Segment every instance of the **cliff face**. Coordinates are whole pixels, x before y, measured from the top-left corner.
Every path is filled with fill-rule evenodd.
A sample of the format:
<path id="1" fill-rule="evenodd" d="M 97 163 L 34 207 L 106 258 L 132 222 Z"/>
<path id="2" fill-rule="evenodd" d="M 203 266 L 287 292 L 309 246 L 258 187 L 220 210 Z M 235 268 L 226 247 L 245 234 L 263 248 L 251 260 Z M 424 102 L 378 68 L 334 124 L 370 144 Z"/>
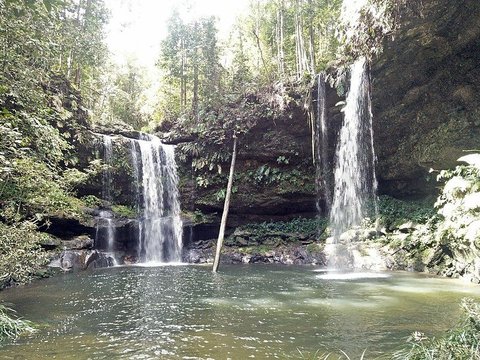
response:
<path id="1" fill-rule="evenodd" d="M 480 2 L 473 0 L 458 1 L 438 0 L 425 0 L 420 14 L 406 14 L 401 20 L 400 30 L 395 39 L 386 41 L 384 53 L 372 66 L 372 80 L 375 144 L 378 160 L 377 172 L 380 185 L 380 191 L 397 197 L 419 196 L 431 193 L 436 184 L 435 178 L 428 175 L 429 168 L 440 169 L 453 167 L 465 150 L 480 149 L 480 51 Z"/>
<path id="2" fill-rule="evenodd" d="M 236 165 L 234 186 L 230 208 L 229 224 L 236 225 L 253 221 L 263 221 L 273 219 L 280 220 L 301 215 L 307 216 L 315 214 L 315 188 L 314 184 L 315 170 L 312 162 L 311 145 L 311 137 L 306 116 L 298 106 L 276 119 L 268 118 L 257 119 L 256 124 L 247 134 L 239 137 L 238 153 Z M 189 161 L 180 163 L 182 182 L 182 206 L 187 209 L 222 215 L 224 192 L 227 181 L 229 163 L 222 164 L 222 173 L 215 172 L 208 176 L 211 180 L 208 185 L 199 184 L 191 170 L 191 165 Z M 221 150 L 229 155 L 233 149 L 228 141 Z"/>
<path id="3" fill-rule="evenodd" d="M 429 169 L 451 168 L 465 150 L 480 149 L 480 50 L 480 2 L 472 0 L 453 2 L 445 0 L 423 0 L 420 13 L 405 13 L 400 20 L 400 28 L 394 39 L 386 40 L 383 53 L 372 65 L 372 99 L 373 103 L 375 148 L 378 159 L 377 170 L 380 194 L 386 194 L 399 198 L 420 197 L 436 193 L 435 174 L 429 174 Z M 293 102 L 280 116 L 259 118 L 249 132 L 240 138 L 233 197 L 231 203 L 229 222 L 232 226 L 254 221 L 281 220 L 301 216 L 315 215 L 315 170 L 312 163 L 311 132 L 301 99 L 297 96 L 297 103 Z M 191 158 L 179 163 L 181 179 L 182 207 L 188 210 L 200 210 L 204 213 L 221 213 L 229 163 L 223 163 L 221 173 L 212 173 L 209 185 L 198 183 L 197 175 L 192 173 Z M 119 162 L 117 170 L 113 175 L 118 191 L 115 195 L 115 202 L 127 205 L 133 203 L 130 184 L 132 178 L 124 162 Z M 334 89 L 327 89 L 331 138 L 329 156 L 332 164 L 336 134 L 342 121 L 340 109 L 334 105 L 340 100 Z M 101 177 L 78 190 L 82 194 L 101 194 Z M 229 154 L 232 145 L 227 141 L 220 151 Z M 182 140 L 181 133 L 178 141 L 193 141 L 187 137 Z M 97 156 L 101 157 L 101 151 L 97 148 Z M 91 149 L 80 152 L 94 153 Z"/>

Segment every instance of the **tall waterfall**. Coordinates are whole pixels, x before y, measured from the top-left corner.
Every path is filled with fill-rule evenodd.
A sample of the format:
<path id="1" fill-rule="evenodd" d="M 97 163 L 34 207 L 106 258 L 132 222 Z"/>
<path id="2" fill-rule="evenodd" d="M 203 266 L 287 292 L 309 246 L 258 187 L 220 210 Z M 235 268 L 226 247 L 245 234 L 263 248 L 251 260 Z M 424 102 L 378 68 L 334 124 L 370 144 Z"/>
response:
<path id="1" fill-rule="evenodd" d="M 111 189 L 112 183 L 110 167 L 111 169 L 113 154 L 112 137 L 107 135 L 102 135 L 103 145 L 103 160 L 105 168 L 104 168 L 102 176 L 102 196 L 104 200 L 110 203 L 112 200 L 112 193 Z M 99 217 L 97 220 L 96 238 L 98 239 L 101 231 L 105 232 L 104 237 L 107 241 L 107 246 L 106 250 L 112 254 L 113 250 L 115 235 L 115 229 L 113 225 L 112 213 L 105 210 L 99 211 Z"/>
<path id="2" fill-rule="evenodd" d="M 161 263 L 166 262 L 180 262 L 182 246 L 182 223 L 180 215 L 180 207 L 178 187 L 178 179 L 174 154 L 174 146 L 162 144 L 157 137 L 145 135 L 142 140 L 133 140 L 131 144 L 131 154 L 134 170 L 134 174 L 137 180 L 137 203 L 140 214 L 138 230 L 138 252 L 139 260 L 143 262 Z"/>
<path id="3" fill-rule="evenodd" d="M 317 213 L 327 215 L 329 212 L 332 201 L 331 199 L 329 175 L 328 156 L 328 137 L 327 118 L 325 73 L 320 73 L 317 77 L 317 93 L 316 114 L 316 118 L 314 130 L 314 152 L 316 171 L 315 181 L 317 196 Z M 322 202 L 322 196 L 319 194 L 323 194 L 323 207 L 321 206 Z"/>
<path id="4" fill-rule="evenodd" d="M 375 157 L 373 145 L 372 117 L 369 76 L 366 59 L 360 58 L 351 67 L 351 82 L 344 110 L 344 122 L 340 132 L 336 150 L 335 183 L 333 201 L 330 216 L 334 239 L 338 239 L 341 233 L 350 227 L 360 225 L 361 221 L 366 215 L 368 202 L 371 200 L 376 212 L 376 198 L 377 182 L 375 174 Z"/>

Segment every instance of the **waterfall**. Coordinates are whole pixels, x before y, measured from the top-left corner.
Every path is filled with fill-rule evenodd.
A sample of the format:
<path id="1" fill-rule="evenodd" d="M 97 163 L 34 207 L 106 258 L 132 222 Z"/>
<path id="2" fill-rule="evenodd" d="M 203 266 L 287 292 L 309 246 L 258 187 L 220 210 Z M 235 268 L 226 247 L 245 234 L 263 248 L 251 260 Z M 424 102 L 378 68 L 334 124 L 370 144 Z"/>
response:
<path id="1" fill-rule="evenodd" d="M 351 81 L 344 111 L 344 122 L 339 134 L 339 138 L 336 149 L 335 183 L 332 207 L 330 217 L 335 241 L 337 241 L 341 233 L 351 227 L 359 225 L 367 213 L 367 207 L 369 200 L 373 202 L 376 212 L 376 198 L 377 182 L 375 174 L 375 157 L 373 145 L 372 114 L 371 107 L 370 86 L 367 62 L 364 58 L 360 58 L 351 67 Z"/>
<path id="2" fill-rule="evenodd" d="M 103 147 L 103 160 L 105 168 L 104 168 L 102 176 L 102 197 L 106 202 L 111 203 L 112 199 L 112 193 L 111 188 L 112 184 L 111 173 L 110 169 L 112 164 L 113 153 L 112 136 L 102 135 Z M 96 230 L 95 243 L 98 244 L 98 239 L 102 231 L 107 242 L 106 247 L 106 251 L 113 254 L 114 249 L 115 229 L 113 222 L 113 214 L 109 211 L 103 210 L 99 212 L 97 220 L 97 226 Z M 113 255 L 112 258 L 113 264 L 116 265 L 116 261 Z"/>
<path id="3" fill-rule="evenodd" d="M 178 187 L 178 179 L 174 154 L 174 146 L 162 144 L 157 137 L 145 135 L 141 140 L 132 140 L 131 147 L 131 154 L 134 170 L 134 175 L 137 181 L 137 205 L 140 212 L 138 238 L 138 256 L 140 261 L 153 263 L 176 262 L 181 262 L 182 238 L 182 223 L 180 215 L 180 207 Z"/>
<path id="4" fill-rule="evenodd" d="M 327 119 L 326 96 L 326 81 L 324 72 L 317 75 L 317 99 L 316 118 L 314 130 L 314 145 L 315 165 L 316 169 L 315 180 L 317 199 L 316 205 L 317 207 L 317 213 L 327 215 L 329 212 L 331 204 L 331 200 L 328 159 L 328 138 Z M 322 198 L 321 194 L 323 194 L 323 208 L 322 205 Z"/>
<path id="5" fill-rule="evenodd" d="M 113 152 L 112 137 L 107 135 L 102 135 L 103 143 L 103 151 L 104 149 L 103 158 L 103 162 L 105 167 L 103 173 L 102 180 L 102 195 L 103 199 L 110 202 L 112 200 L 111 191 L 111 175 L 110 168 L 112 164 Z"/>

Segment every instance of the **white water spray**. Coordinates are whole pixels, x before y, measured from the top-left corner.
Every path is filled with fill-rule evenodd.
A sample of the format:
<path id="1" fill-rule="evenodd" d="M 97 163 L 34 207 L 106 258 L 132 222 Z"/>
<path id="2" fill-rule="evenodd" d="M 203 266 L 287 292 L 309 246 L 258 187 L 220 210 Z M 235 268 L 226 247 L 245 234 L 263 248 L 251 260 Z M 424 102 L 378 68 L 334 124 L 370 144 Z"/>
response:
<path id="1" fill-rule="evenodd" d="M 141 201 L 138 205 L 141 215 L 139 220 L 138 249 L 138 254 L 141 261 L 152 263 L 181 262 L 182 238 L 182 221 L 180 215 L 180 207 L 178 187 L 178 179 L 174 154 L 174 146 L 162 144 L 158 138 L 151 136 L 147 136 L 140 140 L 135 140 L 137 146 L 131 146 L 132 156 L 134 163 L 136 177 L 141 185 L 142 193 L 137 196 Z"/>
<path id="2" fill-rule="evenodd" d="M 332 202 L 330 189 L 331 189 L 329 178 L 330 178 L 330 174 L 328 160 L 328 137 L 327 118 L 326 95 L 326 81 L 324 72 L 317 75 L 317 101 L 316 118 L 314 130 L 315 134 L 314 141 L 315 150 L 314 150 L 316 170 L 316 176 L 315 181 L 317 197 L 317 213 L 320 214 L 328 215 Z M 322 198 L 324 206 L 321 206 Z"/>
<path id="3" fill-rule="evenodd" d="M 111 136 L 106 135 L 102 135 L 103 145 L 103 162 L 105 167 L 102 178 L 102 195 L 103 199 L 110 203 L 112 200 L 112 193 L 111 189 L 112 185 L 111 173 L 110 169 L 112 164 L 113 152 L 113 140 Z M 105 232 L 103 238 L 106 238 L 106 249 L 107 253 L 111 254 L 113 265 L 117 264 L 114 254 L 115 226 L 114 226 L 111 212 L 103 210 L 99 212 L 99 216 L 97 220 L 96 241 L 97 242 L 101 231 Z"/>
<path id="4" fill-rule="evenodd" d="M 333 229 L 334 240 L 338 240 L 340 234 L 351 227 L 358 226 L 367 214 L 367 206 L 371 203 L 376 212 L 376 198 L 377 182 L 375 174 L 375 157 L 373 145 L 372 114 L 371 107 L 370 86 L 367 62 L 364 58 L 360 58 L 351 67 L 351 81 L 344 111 L 344 122 L 340 132 L 336 151 L 335 184 L 333 200 L 330 218 Z"/>

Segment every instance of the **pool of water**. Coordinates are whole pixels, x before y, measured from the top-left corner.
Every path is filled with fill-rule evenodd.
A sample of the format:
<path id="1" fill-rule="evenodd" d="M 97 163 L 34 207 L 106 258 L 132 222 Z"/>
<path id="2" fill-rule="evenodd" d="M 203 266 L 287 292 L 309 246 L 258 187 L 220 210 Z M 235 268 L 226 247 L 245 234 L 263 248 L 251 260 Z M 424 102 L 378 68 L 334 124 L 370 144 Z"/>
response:
<path id="1" fill-rule="evenodd" d="M 213 274 L 207 266 L 119 267 L 59 276 L 37 282 L 31 285 L 7 290 L 0 293 L 0 302 L 10 303 L 21 316 L 41 325 L 38 332 L 0 346 L 0 358 L 5 359 L 273 359 L 315 359 L 314 354 L 343 351 L 357 360 L 366 348 L 367 359 L 391 353 L 403 345 L 412 331 L 420 331 L 430 335 L 438 334 L 458 320 L 460 299 L 464 297 L 480 298 L 480 287 L 452 280 L 406 273 L 356 274 L 352 276 L 319 272 L 311 267 L 245 265 L 220 267 L 221 273 Z"/>

